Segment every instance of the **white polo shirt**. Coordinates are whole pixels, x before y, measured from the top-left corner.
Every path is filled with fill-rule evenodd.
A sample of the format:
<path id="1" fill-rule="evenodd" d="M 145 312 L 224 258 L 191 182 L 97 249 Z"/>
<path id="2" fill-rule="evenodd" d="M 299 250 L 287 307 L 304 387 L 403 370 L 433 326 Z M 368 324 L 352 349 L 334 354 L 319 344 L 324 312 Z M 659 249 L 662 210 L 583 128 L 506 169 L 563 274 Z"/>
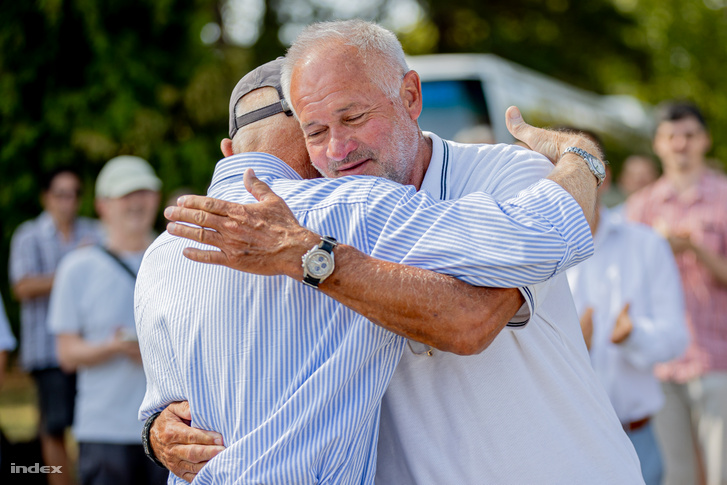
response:
<path id="1" fill-rule="evenodd" d="M 431 356 L 415 345 L 406 348 L 382 402 L 376 483 L 383 485 L 428 484 L 575 484 L 604 485 L 643 483 L 638 458 L 591 366 L 566 278 L 562 273 L 543 284 L 523 290 L 531 309 L 531 317 L 525 326 L 505 328 L 485 351 L 476 356 L 461 356 L 434 350 Z M 498 199 L 506 199 L 550 172 L 553 166 L 543 157 L 519 147 L 508 145 L 467 145 L 445 141 L 428 132 L 433 141 L 433 155 L 421 188 L 442 199 L 457 198 L 480 189 Z"/>

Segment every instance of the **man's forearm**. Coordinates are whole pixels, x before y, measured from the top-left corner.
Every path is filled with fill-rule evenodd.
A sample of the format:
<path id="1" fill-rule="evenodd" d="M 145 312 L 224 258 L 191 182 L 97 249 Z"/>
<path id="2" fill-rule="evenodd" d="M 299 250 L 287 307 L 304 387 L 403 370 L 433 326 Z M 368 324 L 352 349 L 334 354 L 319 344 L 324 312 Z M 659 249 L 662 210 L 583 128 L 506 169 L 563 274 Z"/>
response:
<path id="1" fill-rule="evenodd" d="M 478 353 L 485 349 L 505 326 L 521 306 L 524 300 L 519 290 L 475 287 L 449 276 L 413 267 L 375 259 L 350 246 L 340 245 L 335 249 L 336 271 L 318 287 L 321 291 L 375 323 L 395 333 L 442 350 L 464 355 Z"/>
<path id="2" fill-rule="evenodd" d="M 13 292 L 16 298 L 21 301 L 42 296 L 48 296 L 50 293 L 52 288 L 54 276 L 52 274 L 48 275 L 34 276 L 25 277 L 13 286 Z"/>
<path id="3" fill-rule="evenodd" d="M 596 191 L 597 182 L 595 176 L 591 173 L 583 159 L 574 154 L 570 153 L 560 159 L 551 173 L 547 178 L 557 183 L 572 195 L 581 208 L 593 232 L 595 232 L 595 221 Z"/>

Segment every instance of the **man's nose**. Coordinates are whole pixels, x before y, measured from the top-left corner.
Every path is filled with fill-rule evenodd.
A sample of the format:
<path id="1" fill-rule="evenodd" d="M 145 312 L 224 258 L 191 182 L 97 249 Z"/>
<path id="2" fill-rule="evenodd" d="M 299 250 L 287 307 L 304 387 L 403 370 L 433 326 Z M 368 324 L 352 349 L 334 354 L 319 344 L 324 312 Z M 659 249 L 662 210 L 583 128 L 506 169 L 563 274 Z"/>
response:
<path id="1" fill-rule="evenodd" d="M 683 151 L 686 147 L 687 143 L 687 137 L 683 136 L 675 136 L 672 140 L 672 149 L 675 151 L 679 152 Z"/>
<path id="2" fill-rule="evenodd" d="M 349 130 L 342 128 L 335 128 L 331 130 L 326 154 L 328 159 L 338 161 L 345 159 L 355 148 L 355 143 L 350 136 Z"/>

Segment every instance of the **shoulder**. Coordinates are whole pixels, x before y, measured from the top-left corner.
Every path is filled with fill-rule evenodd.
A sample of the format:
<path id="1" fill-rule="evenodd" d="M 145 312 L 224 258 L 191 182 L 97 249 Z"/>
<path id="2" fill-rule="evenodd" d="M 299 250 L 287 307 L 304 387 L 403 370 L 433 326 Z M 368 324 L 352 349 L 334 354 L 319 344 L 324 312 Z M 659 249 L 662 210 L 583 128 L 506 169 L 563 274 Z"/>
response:
<path id="1" fill-rule="evenodd" d="M 83 272 L 95 268 L 99 261 L 103 259 L 104 253 L 100 247 L 93 245 L 89 245 L 78 248 L 71 251 L 62 258 L 59 264 L 58 272 Z"/>
<path id="2" fill-rule="evenodd" d="M 462 190 L 458 195 L 456 190 L 452 195 L 459 196 L 474 190 L 481 190 L 494 194 L 497 198 L 510 197 L 539 180 L 546 177 L 553 169 L 553 164 L 541 154 L 519 146 L 506 144 L 486 145 L 464 144 L 446 141 L 451 150 L 452 170 L 452 183 L 461 184 Z"/>
<path id="3" fill-rule="evenodd" d="M 39 227 L 39 218 L 33 218 L 22 223 L 16 228 L 13 234 L 13 239 L 19 240 L 28 238 L 32 237 Z"/>
<path id="4" fill-rule="evenodd" d="M 378 193 L 400 190 L 403 186 L 394 182 L 371 176 L 348 176 L 335 179 L 318 179 L 302 181 L 278 181 L 271 186 L 275 192 L 283 198 L 292 210 L 307 211 L 323 209 L 333 206 L 341 206 L 368 203 L 373 192 Z"/>

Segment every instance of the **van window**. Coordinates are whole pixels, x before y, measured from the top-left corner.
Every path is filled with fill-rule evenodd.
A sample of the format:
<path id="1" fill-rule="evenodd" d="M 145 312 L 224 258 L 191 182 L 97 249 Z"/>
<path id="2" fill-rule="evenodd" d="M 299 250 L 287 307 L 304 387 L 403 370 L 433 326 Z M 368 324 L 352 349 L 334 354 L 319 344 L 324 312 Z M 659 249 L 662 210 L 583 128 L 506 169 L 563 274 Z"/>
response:
<path id="1" fill-rule="evenodd" d="M 491 125 L 486 100 L 484 96 L 484 87 L 482 82 L 478 80 L 448 80 L 444 81 L 422 81 L 423 103 L 423 110 L 419 120 L 421 130 L 431 131 L 444 138 L 451 139 L 461 130 L 479 124 Z"/>

